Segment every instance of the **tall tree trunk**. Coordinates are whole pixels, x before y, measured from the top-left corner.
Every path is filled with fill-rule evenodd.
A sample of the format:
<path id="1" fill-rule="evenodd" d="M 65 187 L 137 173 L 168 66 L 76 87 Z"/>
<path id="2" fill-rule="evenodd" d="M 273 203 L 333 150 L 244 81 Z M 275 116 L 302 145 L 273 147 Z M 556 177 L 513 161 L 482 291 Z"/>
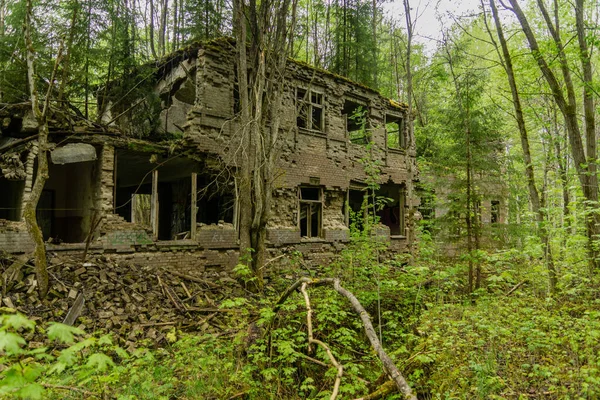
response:
<path id="1" fill-rule="evenodd" d="M 373 78 L 373 88 L 378 89 L 378 54 L 377 31 L 378 22 L 377 17 L 377 0 L 372 0 L 372 19 L 371 23 L 372 35 L 372 54 L 373 62 L 372 66 Z"/>
<path id="2" fill-rule="evenodd" d="M 179 30 L 178 27 L 179 18 L 178 15 L 178 2 L 179 1 L 175 0 L 173 2 L 173 26 L 172 41 L 172 45 L 171 49 L 173 53 L 178 47 Z M 178 0 L 181 1 L 183 0 Z"/>
<path id="3" fill-rule="evenodd" d="M 166 50 L 167 22 L 168 0 L 163 0 L 161 7 L 160 21 L 159 32 L 159 44 L 158 42 L 160 56 L 164 56 L 166 54 Z"/>
<path id="4" fill-rule="evenodd" d="M 155 46 L 154 37 L 155 37 L 154 30 L 154 19 L 155 13 L 154 0 L 149 0 L 150 10 L 150 14 L 149 35 L 149 41 L 150 45 L 151 53 L 154 59 L 158 58 Z"/>
<path id="5" fill-rule="evenodd" d="M 534 213 L 536 214 L 538 233 L 545 249 L 544 253 L 549 279 L 548 278 L 549 290 L 551 293 L 555 291 L 557 279 L 554 263 L 549 244 L 549 234 L 547 228 L 547 214 L 544 207 L 541 207 L 539 192 L 536 185 L 528 135 L 527 131 L 520 97 L 516 82 L 511 55 L 506 41 L 497 9 L 494 0 L 489 0 L 489 3 L 496 28 L 496 32 L 501 48 L 500 52 L 492 35 L 491 31 L 488 31 L 504 67 L 511 92 L 517 125 L 519 130 L 521 146 L 525 164 L 525 169 L 530 202 Z"/>
<path id="6" fill-rule="evenodd" d="M 266 228 L 271 210 L 274 170 L 278 152 L 279 132 L 281 120 L 280 106 L 283 96 L 283 80 L 289 47 L 289 33 L 287 22 L 290 11 L 290 3 L 294 8 L 297 3 L 290 0 L 279 0 L 272 2 L 261 2 L 258 10 L 256 0 L 251 0 L 246 14 L 244 0 L 234 0 L 234 31 L 236 35 L 237 65 L 240 100 L 239 134 L 243 152 L 238 169 L 240 222 L 240 259 L 250 265 L 255 276 L 258 289 L 262 291 L 266 249 Z M 247 42 L 246 20 L 251 28 L 251 37 Z"/>
<path id="7" fill-rule="evenodd" d="M 76 23 L 80 6 L 78 0 L 73 0 L 73 9 L 72 18 L 70 23 L 69 36 L 66 47 L 66 53 L 64 57 L 61 82 L 59 87 L 57 100 L 60 102 L 63 98 L 65 88 L 68 80 L 70 63 L 70 58 L 71 50 L 74 40 L 76 28 Z"/>
<path id="8" fill-rule="evenodd" d="M 592 242 L 597 239 L 598 227 L 598 213 L 596 209 L 598 198 L 598 180 L 595 171 L 595 160 L 591 160 L 586 157 L 579 125 L 579 119 L 575 93 L 570 71 L 557 23 L 553 23 L 542 0 L 537 1 L 538 5 L 557 50 L 560 68 L 563 78 L 563 83 L 567 93 L 566 99 L 562 87 L 553 71 L 548 64 L 525 15 L 521 9 L 517 0 L 509 0 L 512 10 L 517 17 L 529 44 L 531 52 L 551 90 L 555 101 L 564 118 L 568 134 L 571 151 L 582 189 L 586 202 L 587 215 L 586 222 L 590 260 L 591 267 L 596 268 L 598 264 L 597 253 Z M 595 150 L 595 137 L 588 139 L 592 142 Z M 555 16 L 558 11 L 555 4 Z"/>
<path id="9" fill-rule="evenodd" d="M 0 0 L 0 40 L 4 40 L 3 39 L 5 35 L 5 30 L 6 4 L 5 0 Z M 2 68 L 0 72 L 0 81 L 1 83 L 4 79 L 4 68 Z M 0 102 L 3 102 L 3 91 L 1 85 L 0 88 Z"/>
<path id="10" fill-rule="evenodd" d="M 35 181 L 24 206 L 23 215 L 29 235 L 35 247 L 33 254 L 40 298 L 44 299 L 47 295 L 49 279 L 47 269 L 46 249 L 42 233 L 37 222 L 36 209 L 48 176 L 48 162 L 47 158 L 48 142 L 48 130 L 47 115 L 49 108 L 49 100 L 56 72 L 62 56 L 63 46 L 61 41 L 43 108 L 40 108 L 39 99 L 36 83 L 35 63 L 34 56 L 35 52 L 31 36 L 33 7 L 32 0 L 27 0 L 27 6 L 25 22 L 25 39 L 27 50 L 27 74 L 32 110 L 38 125 L 38 132 L 37 167 Z"/>

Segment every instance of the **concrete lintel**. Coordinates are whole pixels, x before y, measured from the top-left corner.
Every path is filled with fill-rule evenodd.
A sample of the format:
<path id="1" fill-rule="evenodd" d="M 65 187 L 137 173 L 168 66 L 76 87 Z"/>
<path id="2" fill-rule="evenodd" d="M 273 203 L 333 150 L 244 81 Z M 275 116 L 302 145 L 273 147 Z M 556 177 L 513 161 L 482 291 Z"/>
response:
<path id="1" fill-rule="evenodd" d="M 67 164 L 90 161 L 95 161 L 97 158 L 96 150 L 94 146 L 84 143 L 70 143 L 51 151 L 51 158 L 53 163 L 62 165 Z"/>

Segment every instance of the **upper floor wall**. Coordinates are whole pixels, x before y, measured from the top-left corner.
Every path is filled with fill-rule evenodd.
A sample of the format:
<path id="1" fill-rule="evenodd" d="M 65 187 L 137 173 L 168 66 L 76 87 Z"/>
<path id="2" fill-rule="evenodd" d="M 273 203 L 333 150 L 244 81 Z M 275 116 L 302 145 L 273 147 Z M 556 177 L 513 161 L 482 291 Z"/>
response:
<path id="1" fill-rule="evenodd" d="M 348 188 L 351 180 L 364 181 L 366 177 L 362 160 L 369 158 L 381 166 L 380 182 L 403 183 L 417 178 L 414 138 L 409 135 L 406 106 L 383 97 L 373 90 L 326 71 L 317 69 L 306 64 L 290 60 L 286 67 L 281 113 L 281 131 L 278 186 L 293 187 L 302 184 L 317 184 L 329 187 Z M 160 100 L 157 125 L 157 131 L 181 135 L 201 151 L 220 155 L 226 164 L 234 164 L 239 126 L 235 117 L 239 110 L 239 97 L 236 80 L 234 47 L 230 41 L 220 40 L 182 50 L 174 55 L 170 61 L 162 61 L 159 65 L 159 76 L 154 85 L 155 96 Z M 121 126 L 131 124 L 133 117 L 126 114 L 116 119 Z M 104 113 L 103 120 L 108 121 L 115 119 L 116 110 Z M 364 116 L 364 130 L 360 125 Z"/>

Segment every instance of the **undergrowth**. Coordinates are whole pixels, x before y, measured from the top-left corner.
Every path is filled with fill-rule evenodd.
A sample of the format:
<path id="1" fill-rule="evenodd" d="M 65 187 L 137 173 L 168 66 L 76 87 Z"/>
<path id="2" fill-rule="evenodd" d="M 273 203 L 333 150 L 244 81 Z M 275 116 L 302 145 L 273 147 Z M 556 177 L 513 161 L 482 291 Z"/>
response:
<path id="1" fill-rule="evenodd" d="M 336 374 L 322 348 L 308 348 L 305 301 L 298 293 L 290 295 L 276 314 L 272 308 L 285 288 L 302 275 L 338 277 L 367 309 L 384 347 L 422 399 L 592 399 L 600 397 L 600 305 L 593 278 L 566 263 L 560 266 L 560 294 L 548 297 L 545 270 L 535 242 L 522 249 L 491 253 L 481 251 L 474 255 L 481 266 L 485 285 L 471 296 L 465 293 L 468 259 L 445 261 L 437 257 L 434 243 L 423 235 L 418 259 L 410 261 L 405 257 L 379 262 L 385 246 L 377 238 L 358 235 L 335 263 L 318 270 L 303 269 L 292 262 L 285 271 L 275 274 L 265 295 L 231 298 L 221 304 L 223 308 L 236 309 L 220 336 L 184 334 L 174 329 L 167 336 L 169 343 L 161 348 L 144 348 L 142 342 L 134 352 L 125 350 L 109 336 L 98 333 L 86 334 L 77 329 L 59 324 L 39 325 L 16 313 L 2 315 L 0 330 L 0 398 L 61 399 L 115 398 L 120 399 L 329 399 Z M 370 393 L 386 380 L 380 362 L 369 345 L 359 318 L 345 300 L 329 287 L 309 287 L 313 313 L 314 337 L 326 343 L 345 368 L 339 398 L 352 399 Z M 33 340 L 41 335 L 47 338 L 44 345 Z M 401 398 L 396 393 L 388 399 Z"/>

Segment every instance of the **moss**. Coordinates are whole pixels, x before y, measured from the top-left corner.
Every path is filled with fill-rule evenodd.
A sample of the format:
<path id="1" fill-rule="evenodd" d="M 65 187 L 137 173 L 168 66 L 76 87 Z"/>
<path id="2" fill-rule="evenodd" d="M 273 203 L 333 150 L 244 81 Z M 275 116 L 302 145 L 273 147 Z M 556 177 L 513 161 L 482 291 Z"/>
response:
<path id="1" fill-rule="evenodd" d="M 126 147 L 130 150 L 140 152 L 163 153 L 167 150 L 164 146 L 156 144 L 149 142 L 134 140 L 128 142 Z"/>

